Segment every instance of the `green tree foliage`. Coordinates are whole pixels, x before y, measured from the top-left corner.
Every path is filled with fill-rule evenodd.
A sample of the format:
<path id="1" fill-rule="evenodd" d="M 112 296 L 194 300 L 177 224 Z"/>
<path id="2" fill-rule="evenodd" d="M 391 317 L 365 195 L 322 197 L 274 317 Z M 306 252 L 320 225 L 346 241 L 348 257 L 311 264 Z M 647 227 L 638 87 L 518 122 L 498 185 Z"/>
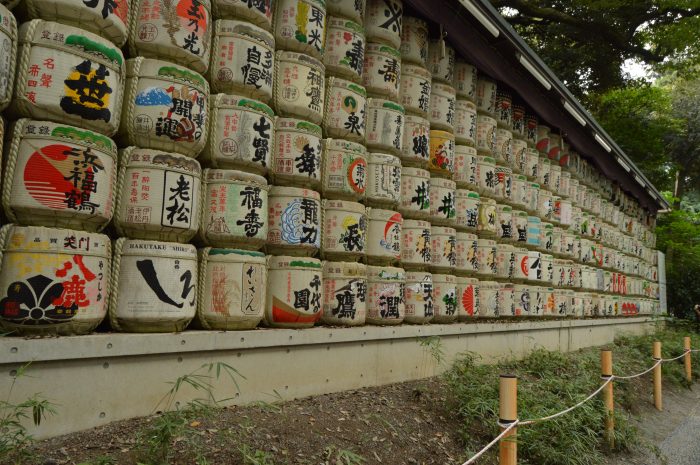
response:
<path id="1" fill-rule="evenodd" d="M 624 86 L 629 78 L 622 72 L 622 64 L 628 59 L 635 59 L 663 71 L 671 69 L 689 73 L 700 60 L 700 0 L 490 0 L 565 83 L 574 94 L 583 99 L 590 91 L 601 92 Z"/>
<path id="2" fill-rule="evenodd" d="M 658 237 L 657 246 L 660 250 L 666 252 L 666 270 L 668 307 L 669 312 L 679 317 L 693 318 L 693 305 L 700 303 L 700 288 L 697 283 L 700 275 L 700 214 L 697 206 L 673 211 L 660 217 L 658 221 L 657 232 Z"/>
<path id="3" fill-rule="evenodd" d="M 676 168 L 674 161 L 670 156 L 669 143 L 673 140 L 677 140 L 682 133 L 683 121 L 673 115 L 673 97 L 669 87 L 640 84 L 618 89 L 613 89 L 599 95 L 591 96 L 590 100 L 598 121 L 658 189 L 672 191 Z"/>

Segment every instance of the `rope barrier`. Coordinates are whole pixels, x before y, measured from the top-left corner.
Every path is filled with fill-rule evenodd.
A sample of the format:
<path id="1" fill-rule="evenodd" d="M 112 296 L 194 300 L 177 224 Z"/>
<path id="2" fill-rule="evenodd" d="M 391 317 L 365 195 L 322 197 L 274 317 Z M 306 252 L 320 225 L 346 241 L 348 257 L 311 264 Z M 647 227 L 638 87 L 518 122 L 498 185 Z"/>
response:
<path id="1" fill-rule="evenodd" d="M 608 378 L 599 388 L 586 398 L 573 406 L 555 414 L 554 414 L 540 418 L 529 420 L 519 422 L 523 426 L 541 422 L 551 420 L 558 417 L 570 412 L 581 406 L 590 400 L 603 390 L 607 385 L 613 381 L 613 377 Z"/>
<path id="2" fill-rule="evenodd" d="M 510 423 L 510 425 L 499 434 L 496 438 L 470 459 L 463 463 L 462 465 L 469 465 L 475 462 L 479 458 L 487 451 L 497 443 L 509 432 L 519 424 L 519 420 L 515 420 L 514 422 Z"/>
<path id="3" fill-rule="evenodd" d="M 560 412 L 547 416 L 535 419 L 521 421 L 517 419 L 513 422 L 505 429 L 493 440 L 471 458 L 461 465 L 469 465 L 473 463 L 504 437 L 510 431 L 518 425 L 525 426 L 551 420 L 564 415 L 580 407 L 592 399 L 604 389 L 609 384 L 615 380 L 628 380 L 640 377 L 650 372 L 660 364 L 677 360 L 692 352 L 700 352 L 700 349 L 688 349 L 678 356 L 673 358 L 665 359 L 655 359 L 656 361 L 651 367 L 638 374 L 626 376 L 613 375 L 608 377 L 604 383 L 591 394 L 583 400 L 576 404 Z M 499 426 L 503 426 L 499 421 Z"/>
<path id="4" fill-rule="evenodd" d="M 614 375 L 611 377 L 617 379 L 622 380 L 628 380 L 636 378 L 644 375 L 650 372 L 660 364 L 664 361 L 660 360 L 657 360 L 655 364 L 648 369 L 640 373 L 634 375 L 626 376 L 620 376 Z"/>

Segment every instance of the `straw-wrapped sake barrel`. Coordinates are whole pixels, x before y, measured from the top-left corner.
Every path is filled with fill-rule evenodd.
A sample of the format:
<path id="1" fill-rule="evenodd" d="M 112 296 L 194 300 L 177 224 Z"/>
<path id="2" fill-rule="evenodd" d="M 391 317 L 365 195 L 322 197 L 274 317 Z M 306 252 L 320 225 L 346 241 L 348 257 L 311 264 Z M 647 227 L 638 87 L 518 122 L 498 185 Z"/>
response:
<path id="1" fill-rule="evenodd" d="M 327 73 L 338 76 L 360 83 L 362 80 L 364 61 L 365 36 L 363 27 L 356 22 L 340 17 L 330 16 L 328 20 L 327 29 L 328 27 L 326 49 L 323 60 Z M 344 3 L 352 4 L 358 2 L 349 2 Z"/>
<path id="2" fill-rule="evenodd" d="M 122 105 L 125 72 L 122 52 L 108 40 L 84 30 L 62 24 L 40 20 L 33 20 L 21 25 L 19 29 L 19 41 L 17 77 L 15 81 L 14 96 L 10 109 L 14 115 L 42 120 L 49 120 L 81 127 L 112 136 L 118 128 Z"/>
<path id="3" fill-rule="evenodd" d="M 404 323 L 421 324 L 429 323 L 432 319 L 434 315 L 433 289 L 432 274 L 424 271 L 406 271 L 405 299 L 405 314 Z"/>
<path id="4" fill-rule="evenodd" d="M 134 59 L 127 60 L 125 97 L 119 133 L 123 145 L 130 145 L 185 154 L 195 158 L 203 149 L 207 140 L 209 85 L 203 76 L 184 67 L 169 62 L 139 57 Z"/>
<path id="5" fill-rule="evenodd" d="M 457 317 L 458 321 L 468 321 L 475 317 L 477 317 L 479 313 L 479 279 L 457 276 L 456 281 L 457 307 Z"/>
<path id="6" fill-rule="evenodd" d="M 365 120 L 367 99 L 365 88 L 348 80 L 332 77 L 327 80 L 325 104 L 323 123 L 324 135 L 328 137 L 336 137 L 361 143 L 365 142 L 365 130 L 366 124 Z"/>
<path id="7" fill-rule="evenodd" d="M 291 255 L 313 255 L 320 249 L 322 232 L 322 212 L 320 196 L 318 192 L 302 188 L 273 186 L 269 192 L 268 200 L 269 204 L 267 251 L 274 254 L 285 253 Z"/>
<path id="8" fill-rule="evenodd" d="M 301 118 L 320 125 L 323 118 L 325 86 L 324 76 L 326 67 L 318 60 L 310 56 L 294 52 L 278 50 L 276 54 L 275 74 L 273 91 L 274 107 L 278 116 L 293 117 Z"/>
<path id="9" fill-rule="evenodd" d="M 267 326 L 286 328 L 303 328 L 312 327 L 321 317 L 324 289 L 322 281 L 322 265 L 319 259 L 303 257 L 277 256 L 268 256 L 268 273 L 267 294 L 264 317 L 264 321 Z"/>
<path id="10" fill-rule="evenodd" d="M 378 98 L 370 98 L 367 102 L 366 133 L 366 144 L 369 150 L 382 151 L 398 155 L 402 152 L 404 131 L 404 114 L 405 112 L 403 107 L 391 101 Z"/>
<path id="11" fill-rule="evenodd" d="M 4 110 L 11 101 L 15 74 L 15 68 L 17 60 L 18 35 L 17 30 L 17 23 L 14 16 L 4 5 L 0 4 L 0 49 L 2 52 L 0 55 L 0 111 Z"/>
<path id="12" fill-rule="evenodd" d="M 244 19 L 266 30 L 271 30 L 272 26 L 272 19 L 274 7 L 273 0 L 258 0 L 254 1 L 242 0 L 212 0 L 213 17 L 218 18 L 239 18 Z"/>
<path id="13" fill-rule="evenodd" d="M 393 155 L 378 153 L 370 153 L 368 156 L 368 171 L 366 195 L 366 203 L 371 206 L 394 208 L 399 202 L 401 194 L 402 167 L 399 158 Z"/>
<path id="14" fill-rule="evenodd" d="M 359 203 L 339 200 L 326 200 L 322 200 L 323 214 L 323 232 L 321 244 L 321 251 L 324 257 L 335 260 L 357 260 L 365 255 L 365 244 L 367 236 L 367 226 L 368 220 L 365 206 Z"/>
<path id="15" fill-rule="evenodd" d="M 425 270 L 432 262 L 432 252 L 431 225 L 428 221 L 409 219 L 405 219 L 402 226 L 401 249 L 401 263 L 406 269 L 415 270 Z"/>
<path id="16" fill-rule="evenodd" d="M 427 22 L 422 19 L 414 17 L 404 16 L 402 20 L 401 40 L 400 49 L 402 60 L 407 63 L 416 63 L 426 68 L 427 65 L 429 42 L 428 43 L 429 31 Z"/>
<path id="17" fill-rule="evenodd" d="M 404 270 L 400 268 L 388 267 L 368 266 L 367 271 L 368 275 L 367 314 L 366 322 L 369 324 L 380 325 L 396 325 L 401 323 L 405 316 L 405 290 L 406 276 Z"/>
<path id="18" fill-rule="evenodd" d="M 240 94 L 267 102 L 271 101 L 272 95 L 275 59 L 275 43 L 273 35 L 261 28 L 244 21 L 230 20 L 216 20 L 215 26 L 212 55 L 208 75 L 213 91 L 229 94 Z"/>
<path id="19" fill-rule="evenodd" d="M 375 97 L 386 98 L 392 101 L 399 101 L 400 82 L 401 70 L 401 57 L 399 52 L 394 48 L 376 43 L 370 42 L 366 44 L 362 81 L 369 95 Z"/>
<path id="20" fill-rule="evenodd" d="M 199 228 L 201 204 L 201 167 L 197 161 L 184 155 L 130 147 L 120 153 L 120 164 L 115 201 L 114 226 L 119 235 L 133 238 L 185 242 L 193 238 Z"/>
<path id="21" fill-rule="evenodd" d="M 366 265 L 352 262 L 328 262 L 323 262 L 323 312 L 321 318 L 322 323 L 328 325 L 357 326 L 365 324 L 367 309 L 367 284 Z"/>
<path id="22" fill-rule="evenodd" d="M 368 39 L 388 44 L 395 48 L 399 48 L 401 41 L 402 28 L 403 4 L 402 0 L 367 0 L 365 19 L 365 26 Z"/>
<path id="23" fill-rule="evenodd" d="M 364 145 L 340 139 L 325 139 L 323 143 L 323 154 L 324 158 L 322 180 L 322 190 L 324 197 L 336 199 L 359 200 L 364 199 L 368 181 L 368 171 L 367 154 Z"/>
<path id="24" fill-rule="evenodd" d="M 274 18 L 275 41 L 278 49 L 289 50 L 306 54 L 318 59 L 322 58 L 325 50 L 326 32 L 326 2 L 322 0 L 274 0 L 276 7 Z"/>
<path id="25" fill-rule="evenodd" d="M 132 0 L 132 10 L 129 38 L 129 50 L 132 57 L 140 56 L 163 59 L 175 62 L 199 72 L 207 71 L 211 49 L 212 23 L 210 0 L 182 0 L 178 2 L 170 1 Z"/>
<path id="26" fill-rule="evenodd" d="M 428 117 L 431 99 L 431 75 L 429 71 L 423 67 L 410 64 L 403 65 L 400 86 L 400 102 L 404 107 L 407 113 L 423 117 Z"/>
<path id="27" fill-rule="evenodd" d="M 199 286 L 199 305 L 197 311 L 197 323 L 205 329 L 230 330 L 253 329 L 263 318 L 267 281 L 266 259 L 264 253 L 244 250 L 211 248 L 200 249 Z"/>
<path id="28" fill-rule="evenodd" d="M 110 273 L 111 243 L 106 235 L 71 230 L 36 227 L 26 227 L 9 224 L 0 229 L 0 320 L 0 329 L 4 332 L 22 335 L 55 335 L 86 334 L 93 330 L 105 317 L 110 289 Z"/>
<path id="29" fill-rule="evenodd" d="M 272 152 L 275 146 L 275 125 L 274 114 L 271 108 L 262 102 L 242 97 L 221 94 L 211 95 L 209 102 L 210 118 L 207 125 L 209 131 L 206 144 L 200 158 L 204 165 L 214 168 L 242 169 L 260 174 L 266 174 L 272 163 Z"/>
<path id="30" fill-rule="evenodd" d="M 429 217 L 430 213 L 430 175 L 428 171 L 420 168 L 406 167 L 402 167 L 401 172 L 401 192 L 399 210 L 405 218 L 425 219 Z"/>
<path id="31" fill-rule="evenodd" d="M 232 247 L 257 250 L 265 244 L 268 232 L 268 185 L 266 180 L 261 176 L 246 172 L 230 170 L 205 169 L 203 174 L 204 190 L 201 221 L 199 237 L 202 243 L 219 247 Z"/>
<path id="32" fill-rule="evenodd" d="M 5 164 L 6 181 L 3 186 L 2 201 L 5 213 L 10 221 L 28 225 L 76 228 L 92 231 L 101 230 L 109 221 L 113 215 L 115 188 L 117 181 L 117 146 L 111 139 L 95 132 L 52 122 L 21 119 L 14 124 L 11 130 Z"/>
<path id="33" fill-rule="evenodd" d="M 367 240 L 367 257 L 368 263 L 375 264 L 389 264 L 398 262 L 401 257 L 402 226 L 403 220 L 401 214 L 394 211 L 374 208 L 369 210 L 368 217 Z"/>
<path id="34" fill-rule="evenodd" d="M 355 0 L 351 1 L 343 0 L 327 0 L 327 11 L 329 15 L 347 18 L 360 24 L 364 23 L 366 4 L 366 0 Z"/>
<path id="35" fill-rule="evenodd" d="M 198 285 L 198 271 L 197 250 L 193 245 L 168 242 L 161 242 L 121 238 L 116 241 L 112 266 L 112 294 L 109 305 L 109 317 L 112 328 L 119 331 L 136 332 L 175 332 L 182 331 L 194 317 L 197 309 Z"/>
<path id="36" fill-rule="evenodd" d="M 458 306 L 457 299 L 457 282 L 456 276 L 444 274 L 433 274 L 434 319 L 433 320 L 434 323 L 451 323 L 457 320 L 457 310 Z"/>
<path id="37" fill-rule="evenodd" d="M 40 19 L 67 24 L 83 29 L 108 39 L 119 47 L 123 46 L 127 39 L 130 14 L 130 4 L 133 0 L 106 0 L 102 1 L 68 0 L 24 0 L 20 8 L 28 19 Z"/>
<path id="38" fill-rule="evenodd" d="M 294 118 L 277 118 L 275 122 L 275 138 L 272 156 L 272 177 L 275 184 L 311 188 L 320 188 L 323 166 L 322 147 L 322 129 L 318 125 Z"/>

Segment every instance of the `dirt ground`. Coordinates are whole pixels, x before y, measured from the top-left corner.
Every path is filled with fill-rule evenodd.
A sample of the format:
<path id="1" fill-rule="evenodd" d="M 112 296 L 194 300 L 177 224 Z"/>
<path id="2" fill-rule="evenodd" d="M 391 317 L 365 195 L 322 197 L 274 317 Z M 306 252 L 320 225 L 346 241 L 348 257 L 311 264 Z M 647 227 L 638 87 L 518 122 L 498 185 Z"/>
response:
<path id="1" fill-rule="evenodd" d="M 176 440 L 173 457 L 167 461 L 173 464 L 193 464 L 198 462 L 190 452 L 194 440 L 203 451 L 208 464 L 239 464 L 262 465 L 296 464 L 332 465 L 375 464 L 379 465 L 460 464 L 469 458 L 459 434 L 460 423 L 447 404 L 444 383 L 438 378 L 326 395 L 278 404 L 261 403 L 253 406 L 224 408 L 211 419 L 196 419 L 189 423 L 192 432 Z M 45 465 L 81 464 L 135 464 L 140 461 L 148 463 L 138 451 L 137 443 L 138 431 L 157 422 L 157 416 L 113 423 L 103 427 L 39 442 L 34 446 L 35 460 L 28 462 Z M 654 410 L 649 399 L 641 399 L 639 406 L 639 419 L 632 419 L 646 440 L 644 445 L 630 455 L 612 457 L 607 465 L 661 465 L 666 463 L 658 446 L 673 433 L 700 401 L 700 388 L 692 391 L 668 387 L 665 392 L 665 410 L 662 414 Z M 495 454 L 490 453 L 480 461 L 480 465 L 496 465 Z M 365 461 L 347 459 L 347 450 L 359 456 Z"/>

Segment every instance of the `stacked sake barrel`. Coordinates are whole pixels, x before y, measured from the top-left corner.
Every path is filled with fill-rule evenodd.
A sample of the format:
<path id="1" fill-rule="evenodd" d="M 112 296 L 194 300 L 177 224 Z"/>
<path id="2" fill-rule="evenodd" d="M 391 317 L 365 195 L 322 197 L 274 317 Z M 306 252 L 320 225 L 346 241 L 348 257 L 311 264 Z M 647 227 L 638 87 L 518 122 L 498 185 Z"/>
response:
<path id="1" fill-rule="evenodd" d="M 5 331 L 20 334 L 83 334 L 92 330 L 104 319 L 111 289 L 111 243 L 109 237 L 100 233 L 112 219 L 117 194 L 117 146 L 112 138 L 119 127 L 126 71 L 124 57 L 120 49 L 127 37 L 129 2 L 115 2 L 114 8 L 101 9 L 87 1 L 58 6 L 54 1 L 27 0 L 14 11 L 24 21 L 18 29 L 13 14 L 0 6 L 0 108 L 5 109 L 4 116 L 13 121 L 7 128 L 2 191 L 3 212 L 8 222 L 0 231 L 2 262 L 0 273 L 0 327 Z"/>
<path id="2" fill-rule="evenodd" d="M 111 329 L 136 332 L 180 331 L 187 327 L 230 330 L 267 326 L 301 328 L 320 323 L 331 325 L 446 323 L 476 318 L 600 316 L 654 311 L 659 306 L 653 217 L 567 145 L 552 122 L 542 124 L 517 96 L 461 58 L 444 38 L 430 39 L 426 20 L 405 16 L 399 0 L 297 0 L 246 2 L 219 0 L 73 2 L 25 0 L 14 11 L 24 22 L 18 29 L 14 14 L 0 5 L 0 108 L 8 120 L 1 201 L 8 224 L 1 229 L 0 326 L 16 333 L 82 334 L 93 330 L 108 313 Z"/>

